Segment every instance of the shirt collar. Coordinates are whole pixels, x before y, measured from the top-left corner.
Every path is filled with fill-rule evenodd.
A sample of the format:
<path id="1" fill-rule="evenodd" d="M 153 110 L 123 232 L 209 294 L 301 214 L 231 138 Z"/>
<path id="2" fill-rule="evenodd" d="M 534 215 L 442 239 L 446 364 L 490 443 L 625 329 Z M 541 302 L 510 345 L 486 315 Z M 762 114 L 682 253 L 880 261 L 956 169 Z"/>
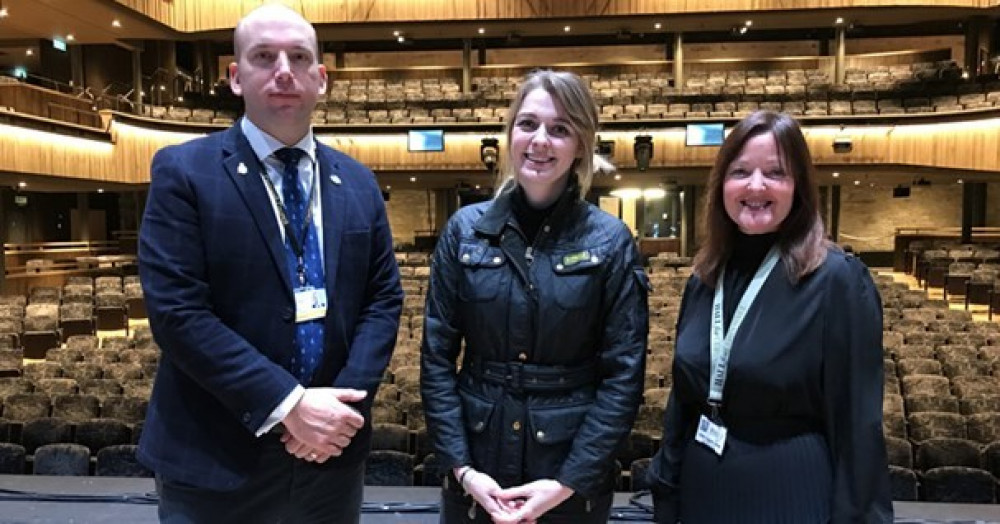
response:
<path id="1" fill-rule="evenodd" d="M 241 130 L 248 141 L 256 156 L 261 162 L 265 162 L 276 151 L 287 146 L 262 130 L 244 116 L 240 121 Z M 315 166 L 316 160 L 316 147 L 314 135 L 311 127 L 304 137 L 298 142 L 289 147 L 294 147 L 305 152 Z"/>

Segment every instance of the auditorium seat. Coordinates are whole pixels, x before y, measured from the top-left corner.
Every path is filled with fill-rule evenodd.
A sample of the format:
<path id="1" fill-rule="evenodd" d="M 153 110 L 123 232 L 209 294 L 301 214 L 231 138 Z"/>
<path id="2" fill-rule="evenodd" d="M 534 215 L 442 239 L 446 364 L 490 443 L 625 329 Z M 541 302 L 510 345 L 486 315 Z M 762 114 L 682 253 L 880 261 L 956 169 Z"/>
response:
<path id="1" fill-rule="evenodd" d="M 55 417 L 44 417 L 25 421 L 21 430 L 21 442 L 29 454 L 35 453 L 37 448 L 50 444 L 61 443 L 68 443 L 72 441 L 72 425 L 66 420 Z"/>
<path id="2" fill-rule="evenodd" d="M 65 348 L 81 350 L 83 352 L 91 352 L 96 350 L 99 345 L 99 340 L 97 336 L 92 334 L 80 334 L 76 335 L 72 335 L 66 338 Z"/>
<path id="3" fill-rule="evenodd" d="M 89 474 L 90 459 L 89 450 L 85 447 L 77 444 L 60 443 L 44 445 L 34 452 L 33 473 L 37 475 L 85 476 Z"/>
<path id="4" fill-rule="evenodd" d="M 983 444 L 988 444 L 1000 440 L 1000 413 L 993 412 L 989 413 L 979 413 L 966 416 L 966 423 L 968 438 L 973 441 Z"/>
<path id="5" fill-rule="evenodd" d="M 966 438 L 965 418 L 956 413 L 931 412 L 911 413 L 907 418 L 907 431 L 911 440 L 918 443 L 928 439 L 937 437 Z"/>
<path id="6" fill-rule="evenodd" d="M 988 472 L 982 469 L 956 466 L 948 466 L 931 469 L 922 474 L 922 495 L 921 500 L 929 502 L 970 503 L 993 504 L 996 500 L 996 479 Z"/>
<path id="7" fill-rule="evenodd" d="M 405 453 L 411 453 L 410 438 L 410 432 L 407 427 L 400 424 L 384 423 L 375 423 L 372 429 L 372 439 L 371 450 L 384 450 L 397 451 Z"/>
<path id="8" fill-rule="evenodd" d="M 23 352 L 19 349 L 0 349 L 0 378 L 5 377 L 20 377 L 23 367 Z"/>
<path id="9" fill-rule="evenodd" d="M 64 365 L 62 372 L 64 377 L 76 380 L 78 386 L 81 381 L 102 378 L 103 374 L 102 368 L 99 364 L 91 362 L 75 362 Z"/>
<path id="10" fill-rule="evenodd" d="M 913 453 L 911 443 L 905 439 L 886 435 L 885 439 L 889 465 L 912 469 L 913 467 Z"/>
<path id="11" fill-rule="evenodd" d="M 8 396 L 4 401 L 3 410 L 3 417 L 9 420 L 23 422 L 29 420 L 47 417 L 50 415 L 50 399 L 48 395 L 43 393 L 19 393 Z"/>
<path id="12" fill-rule="evenodd" d="M 650 457 L 654 455 L 657 450 L 657 445 L 653 438 L 647 433 L 640 431 L 631 431 L 624 443 L 615 454 L 615 460 L 624 467 L 629 467 L 633 461 L 646 457 Z"/>
<path id="13" fill-rule="evenodd" d="M 889 472 L 891 499 L 895 501 L 918 501 L 918 479 L 916 474 L 913 470 L 893 465 L 889 465 Z"/>
<path id="14" fill-rule="evenodd" d="M 81 444 L 89 449 L 92 455 L 96 455 L 100 450 L 108 446 L 132 443 L 132 429 L 125 423 L 119 420 L 103 418 L 91 418 L 93 419 L 77 422 L 74 433 L 74 443 Z"/>
<path id="15" fill-rule="evenodd" d="M 120 420 L 129 424 L 133 424 L 144 420 L 148 403 L 148 399 L 136 397 L 116 396 L 109 396 L 103 400 L 101 408 L 101 418 L 110 418 Z"/>
<path id="16" fill-rule="evenodd" d="M 906 413 L 911 414 L 925 412 L 934 412 L 953 413 L 958 414 L 960 410 L 959 402 L 956 398 L 950 395 L 919 394 L 905 396 L 904 401 Z"/>
<path id="17" fill-rule="evenodd" d="M 970 415 L 984 413 L 1000 413 L 1000 395 L 986 395 L 982 396 L 958 398 L 959 404 L 959 412 L 963 415 Z"/>
<path id="18" fill-rule="evenodd" d="M 923 471 L 946 466 L 959 466 L 977 468 L 982 466 L 981 461 L 980 446 L 976 443 L 967 439 L 945 438 L 931 438 L 919 443 L 917 447 L 915 459 L 916 469 Z"/>
<path id="19" fill-rule="evenodd" d="M 629 489 L 634 492 L 646 490 L 650 489 L 650 485 L 647 477 L 651 462 L 651 458 L 647 457 L 632 461 L 629 467 L 629 474 L 630 484 Z"/>
<path id="20" fill-rule="evenodd" d="M 26 473 L 26 451 L 24 447 L 18 444 L 6 442 L 0 442 L 0 474 L 5 474 L 22 475 Z"/>
<path id="21" fill-rule="evenodd" d="M 375 450 L 370 453 L 366 461 L 365 480 L 365 485 L 372 486 L 413 486 L 414 456 L 402 452 L 385 450 Z"/>
<path id="22" fill-rule="evenodd" d="M 32 393 L 34 390 L 34 381 L 23 377 L 0 377 L 0 402 L 2 402 L 12 395 L 23 393 Z"/>
<path id="23" fill-rule="evenodd" d="M 127 336 L 108 336 L 100 338 L 100 348 L 104 350 L 113 350 L 120 351 L 129 348 L 131 344 Z"/>
<path id="24" fill-rule="evenodd" d="M 118 444 L 105 447 L 98 451 L 96 457 L 95 476 L 128 477 L 153 477 L 153 473 L 140 463 L 136 458 L 137 446 L 132 444 Z"/>
<path id="25" fill-rule="evenodd" d="M 415 471 L 418 477 L 418 484 L 422 486 L 431 487 L 441 487 L 447 472 L 442 470 L 440 462 L 435 453 L 430 453 L 426 455 L 421 463 L 415 467 Z"/>
<path id="26" fill-rule="evenodd" d="M 80 423 L 98 417 L 100 413 L 101 399 L 94 395 L 72 394 L 69 395 L 57 395 L 52 397 L 52 416 L 61 418 L 72 423 Z"/>
<path id="27" fill-rule="evenodd" d="M 118 330 L 127 328 L 127 316 L 125 302 L 125 294 L 120 290 L 114 291 L 114 290 L 98 288 L 95 298 L 95 321 L 97 330 Z"/>
<path id="28" fill-rule="evenodd" d="M 75 380 L 67 378 L 43 378 L 35 381 L 35 389 L 37 392 L 44 393 L 52 397 L 59 395 L 70 395 L 75 394 L 78 390 L 78 385 Z"/>
<path id="29" fill-rule="evenodd" d="M 119 396 L 123 393 L 119 381 L 109 378 L 102 378 L 100 379 L 92 379 L 79 381 L 80 394 L 87 395 L 92 395 L 97 397 L 102 400 L 110 396 Z"/>
<path id="30" fill-rule="evenodd" d="M 103 377 L 110 378 L 123 382 L 129 380 L 142 378 L 143 374 L 142 367 L 137 364 L 116 362 L 103 365 Z"/>

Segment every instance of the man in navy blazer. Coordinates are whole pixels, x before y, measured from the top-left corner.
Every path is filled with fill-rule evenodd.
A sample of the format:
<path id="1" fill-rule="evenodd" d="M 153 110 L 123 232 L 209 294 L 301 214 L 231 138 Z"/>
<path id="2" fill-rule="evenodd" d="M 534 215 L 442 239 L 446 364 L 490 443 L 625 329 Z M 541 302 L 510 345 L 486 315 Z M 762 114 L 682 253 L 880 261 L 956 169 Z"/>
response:
<path id="1" fill-rule="evenodd" d="M 162 354 L 138 452 L 139 460 L 155 472 L 160 499 L 159 516 L 163 522 L 358 522 L 365 461 L 370 442 L 370 405 L 394 347 L 403 300 L 383 199 L 372 172 L 349 157 L 314 140 L 309 118 L 327 83 L 313 27 L 291 9 L 269 4 L 251 12 L 237 25 L 234 37 L 237 62 L 230 67 L 233 92 L 244 98 L 246 113 L 231 129 L 160 150 L 153 159 L 149 197 L 140 232 L 139 265 L 151 327 Z M 302 223 L 313 246 L 315 280 L 304 286 L 302 250 L 293 252 L 284 183 L 296 175 L 307 212 Z M 317 365 L 301 377 L 296 362 L 305 343 L 300 328 L 309 321 L 323 342 Z M 284 148 L 297 148 L 296 161 L 278 161 Z M 308 302 L 297 297 L 308 286 Z M 303 310 L 321 318 L 309 320 Z"/>

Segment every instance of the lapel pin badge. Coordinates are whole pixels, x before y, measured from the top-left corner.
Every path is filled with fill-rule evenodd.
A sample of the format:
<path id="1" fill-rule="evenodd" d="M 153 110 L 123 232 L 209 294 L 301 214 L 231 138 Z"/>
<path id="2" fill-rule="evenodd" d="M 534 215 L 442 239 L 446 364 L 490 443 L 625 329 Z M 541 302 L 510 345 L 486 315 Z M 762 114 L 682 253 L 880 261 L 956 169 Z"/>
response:
<path id="1" fill-rule="evenodd" d="M 336 185 L 340 185 L 342 183 L 341 179 L 338 175 L 334 174 L 333 173 L 330 177 L 331 182 Z"/>
<path id="2" fill-rule="evenodd" d="M 240 162 L 237 167 L 237 172 L 241 175 L 245 175 L 248 173 L 248 169 L 246 165 L 242 162 Z"/>

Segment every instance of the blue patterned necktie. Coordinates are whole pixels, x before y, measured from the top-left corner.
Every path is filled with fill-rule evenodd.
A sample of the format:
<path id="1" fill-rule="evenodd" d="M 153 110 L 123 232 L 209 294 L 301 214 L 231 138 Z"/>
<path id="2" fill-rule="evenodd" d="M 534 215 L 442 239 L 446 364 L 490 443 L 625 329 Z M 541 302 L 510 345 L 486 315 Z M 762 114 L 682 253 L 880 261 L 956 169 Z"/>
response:
<path id="1" fill-rule="evenodd" d="M 295 148 L 281 148 L 273 154 L 284 166 L 282 173 L 282 198 L 289 226 L 286 230 L 286 253 L 292 288 L 297 289 L 302 287 L 299 271 L 298 259 L 289 236 L 293 234 L 303 248 L 303 259 L 306 285 L 319 289 L 324 288 L 322 261 L 316 231 L 312 224 L 304 225 L 311 202 L 304 197 L 299 178 L 299 162 L 305 154 L 302 150 Z M 295 346 L 292 356 L 290 370 L 299 380 L 301 384 L 308 386 L 323 356 L 323 318 L 297 323 Z M 312 192 L 320 191 L 318 187 L 313 187 Z M 303 239 L 303 230 L 307 231 Z"/>

